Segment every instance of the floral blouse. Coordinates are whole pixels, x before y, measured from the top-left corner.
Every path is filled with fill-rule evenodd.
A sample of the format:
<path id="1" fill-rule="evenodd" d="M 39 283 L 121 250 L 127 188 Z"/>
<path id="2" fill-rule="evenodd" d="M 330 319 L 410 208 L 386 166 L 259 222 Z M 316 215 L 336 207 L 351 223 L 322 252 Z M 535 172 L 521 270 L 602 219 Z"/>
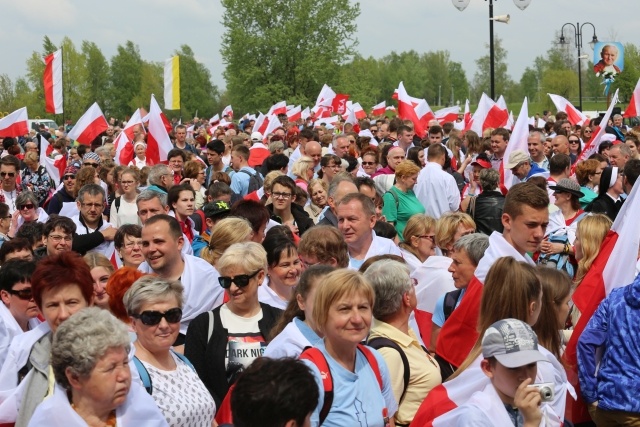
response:
<path id="1" fill-rule="evenodd" d="M 27 166 L 23 171 L 22 181 L 25 188 L 30 188 L 36 197 L 40 206 L 45 202 L 52 187 L 51 179 L 44 166 L 40 165 L 36 172 L 32 172 Z M 30 183 L 30 187 L 25 186 Z"/>

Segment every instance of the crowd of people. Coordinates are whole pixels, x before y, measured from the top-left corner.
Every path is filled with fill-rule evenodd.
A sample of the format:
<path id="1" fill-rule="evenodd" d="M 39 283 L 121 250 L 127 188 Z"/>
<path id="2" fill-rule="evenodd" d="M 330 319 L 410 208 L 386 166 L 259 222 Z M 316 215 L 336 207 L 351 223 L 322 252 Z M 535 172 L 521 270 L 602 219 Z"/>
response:
<path id="1" fill-rule="evenodd" d="M 610 292 L 579 336 L 577 366 L 568 365 L 563 355 L 582 314 L 572 302 L 572 292 L 587 281 L 607 235 L 640 174 L 640 128 L 627 128 L 618 114 L 607 124 L 596 118 L 582 126 L 572 125 L 563 112 L 545 115 L 545 129 L 529 128 L 528 151 L 514 150 L 504 158 L 511 134 L 506 128 L 458 131 L 452 123 L 433 122 L 421 139 L 411 121 L 388 117 L 361 119 L 357 125 L 341 123 L 314 125 L 312 121 L 287 122 L 267 136 L 259 133 L 249 118 L 219 126 L 197 118 L 187 125 L 174 123 L 167 162 L 149 164 L 144 129 L 137 125 L 130 163 L 118 164 L 113 141 L 124 125 L 113 118 L 108 129 L 89 146 L 69 141 L 64 128 L 4 138 L 0 164 L 0 425 L 31 426 L 356 426 L 483 426 L 640 425 L 640 354 L 636 339 L 640 330 L 640 279 Z M 49 157 L 67 162 L 58 184 L 39 161 L 42 137 L 54 148 Z M 598 125 L 608 131 L 597 152 L 585 160 L 580 154 Z M 505 186 L 504 170 L 512 171 L 513 182 Z"/>

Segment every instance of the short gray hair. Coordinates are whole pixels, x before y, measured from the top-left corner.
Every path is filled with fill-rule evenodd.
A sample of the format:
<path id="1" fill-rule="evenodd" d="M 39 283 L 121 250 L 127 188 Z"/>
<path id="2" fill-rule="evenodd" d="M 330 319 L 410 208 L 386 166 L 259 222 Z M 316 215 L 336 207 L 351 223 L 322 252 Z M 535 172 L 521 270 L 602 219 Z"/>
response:
<path id="1" fill-rule="evenodd" d="M 246 269 L 247 273 L 252 273 L 261 269 L 267 271 L 267 255 L 265 250 L 262 245 L 254 242 L 242 242 L 233 244 L 227 248 L 218 260 L 216 264 L 216 268 L 221 275 L 224 270 L 237 266 Z"/>
<path id="2" fill-rule="evenodd" d="M 489 236 L 479 233 L 474 233 L 461 237 L 453 246 L 454 251 L 464 250 L 472 263 L 473 263 L 476 267 L 483 256 L 489 245 Z"/>
<path id="3" fill-rule="evenodd" d="M 611 147 L 611 149 L 617 148 L 619 150 L 620 154 L 624 156 L 631 157 L 632 154 L 630 149 L 628 145 L 624 143 L 620 144 L 616 144 Z M 16 199 L 16 204 L 18 203 Z"/>
<path id="4" fill-rule="evenodd" d="M 136 198 L 136 203 L 149 201 L 155 198 L 157 198 L 160 202 L 163 207 L 168 206 L 167 198 L 167 194 L 161 193 L 158 191 L 147 189 L 139 194 Z"/>
<path id="5" fill-rule="evenodd" d="M 411 290 L 412 286 L 412 282 L 409 273 L 409 268 L 405 265 L 397 261 L 389 260 L 382 260 L 374 262 L 364 273 L 364 276 L 371 284 L 375 292 L 375 301 L 373 309 L 373 314 L 375 318 L 383 321 L 391 315 L 395 314 L 401 308 L 403 294 Z"/>
<path id="6" fill-rule="evenodd" d="M 164 164 L 158 164 L 151 167 L 149 173 L 148 177 L 148 181 L 150 185 L 157 185 L 161 184 L 161 180 L 162 176 L 166 175 L 171 173 L 169 166 Z"/>
<path id="7" fill-rule="evenodd" d="M 479 177 L 480 186 L 482 187 L 483 191 L 493 191 L 497 188 L 500 178 L 499 173 L 494 169 L 488 168 L 490 169 L 484 169 L 480 172 Z"/>
<path id="8" fill-rule="evenodd" d="M 354 180 L 350 177 L 346 175 L 344 175 L 336 174 L 329 185 L 327 193 L 328 197 L 330 197 L 334 198 L 337 192 L 338 188 L 341 183 L 346 181 L 355 184 Z"/>
<path id="9" fill-rule="evenodd" d="M 101 195 L 104 203 L 106 200 L 106 196 L 105 191 L 100 185 L 96 184 L 87 184 L 82 186 L 78 193 L 77 200 L 81 203 L 83 203 L 85 194 L 90 196 L 94 196 Z"/>
<path id="10" fill-rule="evenodd" d="M 20 206 L 21 206 L 28 203 L 32 203 L 34 205 L 36 212 L 38 208 L 38 201 L 34 193 L 30 191 L 23 191 L 16 197 L 15 202 L 15 206 L 17 210 Z"/>
<path id="11" fill-rule="evenodd" d="M 148 275 L 142 277 L 135 281 L 131 287 L 127 291 L 123 297 L 123 303 L 129 316 L 137 315 L 143 304 L 147 303 L 154 304 L 152 303 L 164 302 L 171 297 L 175 297 L 178 307 L 182 309 L 184 287 L 178 280 L 168 280 L 152 275 Z"/>
<path id="12" fill-rule="evenodd" d="M 344 133 L 339 133 L 334 136 L 332 141 L 332 145 L 334 149 L 337 147 L 337 143 L 338 139 L 343 138 L 348 138 L 348 136 Z"/>
<path id="13" fill-rule="evenodd" d="M 94 307 L 83 309 L 72 316 L 59 326 L 53 338 L 51 354 L 51 364 L 56 382 L 66 389 L 71 389 L 66 373 L 67 367 L 75 375 L 85 378 L 89 376 L 101 358 L 111 349 L 123 348 L 128 354 L 131 342 L 126 325 L 116 318 L 109 311 Z"/>
<path id="14" fill-rule="evenodd" d="M 543 132 L 536 130 L 529 132 L 529 137 L 533 137 L 538 136 L 540 143 L 544 143 L 546 139 L 546 137 Z"/>

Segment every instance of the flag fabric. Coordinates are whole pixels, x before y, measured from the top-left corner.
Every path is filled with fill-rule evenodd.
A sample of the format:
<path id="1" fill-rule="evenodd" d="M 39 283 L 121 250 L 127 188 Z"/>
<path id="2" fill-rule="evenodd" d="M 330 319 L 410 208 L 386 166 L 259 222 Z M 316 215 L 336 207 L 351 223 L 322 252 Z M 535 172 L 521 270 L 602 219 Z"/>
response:
<path id="1" fill-rule="evenodd" d="M 129 162 L 133 160 L 134 156 L 134 150 L 133 145 L 126 132 L 122 131 L 116 138 L 113 143 L 116 149 L 116 154 L 114 159 L 114 163 L 118 165 L 127 166 Z"/>
<path id="2" fill-rule="evenodd" d="M 63 66 L 62 49 L 59 50 L 48 55 L 44 59 L 45 63 L 45 67 L 43 75 L 43 80 L 45 96 L 45 111 L 49 113 L 58 114 L 63 114 Z"/>
<path id="3" fill-rule="evenodd" d="M 220 121 L 220 117 L 219 114 L 215 114 L 214 116 L 209 119 L 209 124 L 213 126 L 217 125 Z"/>
<path id="4" fill-rule="evenodd" d="M 225 116 L 229 116 L 229 118 L 233 119 L 233 111 L 231 105 L 228 105 L 223 109 L 222 114 L 223 118 Z"/>
<path id="5" fill-rule="evenodd" d="M 136 126 L 140 126 L 142 132 L 146 133 L 143 123 L 141 115 L 141 109 L 137 109 L 128 121 L 123 130 L 127 135 L 130 141 L 133 141 L 135 135 L 134 131 Z"/>
<path id="6" fill-rule="evenodd" d="M 416 134 L 422 138 L 424 138 L 427 132 L 429 121 L 435 119 L 435 116 L 425 99 L 420 100 L 409 96 L 406 91 L 402 82 L 400 82 L 397 92 L 398 96 L 398 116 L 404 120 L 411 120 L 414 124 L 414 130 Z"/>
<path id="7" fill-rule="evenodd" d="M 503 159 L 508 160 L 511 153 L 516 150 L 521 150 L 528 154 L 529 119 L 528 118 L 528 99 L 525 97 L 516 123 L 515 124 L 504 153 Z M 503 184 L 508 190 L 512 186 L 513 180 L 513 175 L 511 170 L 505 167 L 501 176 L 504 179 Z"/>
<path id="8" fill-rule="evenodd" d="M 434 112 L 434 116 L 441 126 L 442 125 L 447 122 L 456 122 L 460 109 L 459 105 L 458 106 L 450 107 L 441 109 Z"/>
<path id="9" fill-rule="evenodd" d="M 166 60 L 164 68 L 164 93 L 165 109 L 170 110 L 180 110 L 180 84 L 179 61 L 179 57 L 177 55 Z"/>
<path id="10" fill-rule="evenodd" d="M 382 115 L 385 113 L 386 105 L 386 101 L 381 101 L 383 102 L 379 103 L 372 107 L 372 115 L 379 116 L 377 115 Z"/>
<path id="11" fill-rule="evenodd" d="M 465 103 L 465 107 L 463 117 L 463 121 L 465 125 L 465 129 L 467 129 L 467 125 L 469 125 L 471 121 L 470 104 L 470 103 L 469 99 L 466 99 Z"/>
<path id="12" fill-rule="evenodd" d="M 267 121 L 266 127 L 264 127 L 264 132 L 260 132 L 263 134 L 263 142 L 266 142 L 268 139 L 268 135 L 271 134 L 277 129 L 282 127 L 282 124 L 279 119 L 276 115 L 271 114 L 267 116 L 267 118 L 266 123 Z"/>
<path id="13" fill-rule="evenodd" d="M 306 107 L 301 113 L 301 117 L 304 121 L 305 120 L 311 116 L 311 113 L 309 107 Z"/>
<path id="14" fill-rule="evenodd" d="M 508 113 L 506 109 L 503 109 L 495 102 L 484 93 L 483 92 L 478 106 L 470 121 L 469 128 L 479 135 L 482 135 L 483 131 L 488 128 L 498 128 L 506 124 L 508 117 Z"/>
<path id="15" fill-rule="evenodd" d="M 529 120 L 529 125 L 530 125 L 537 129 L 544 129 L 545 126 L 547 122 L 544 120 L 540 118 L 537 118 L 536 120 L 535 116 L 532 116 Z"/>
<path id="16" fill-rule="evenodd" d="M 572 166 L 571 171 L 572 176 L 575 172 L 575 168 L 578 163 L 589 158 L 593 154 L 598 152 L 598 149 L 603 139 L 608 121 L 611 116 L 614 105 L 617 103 L 619 90 L 616 91 L 612 98 L 609 106 L 599 125 L 593 130 L 592 135 L 589 141 L 585 143 L 585 146 L 575 162 Z"/>
<path id="17" fill-rule="evenodd" d="M 154 95 L 151 95 L 150 108 L 149 114 L 146 156 L 149 162 L 154 165 L 167 160 L 167 154 L 173 147 L 169 135 L 162 117 L 163 115 L 159 105 L 156 100 Z"/>
<path id="18" fill-rule="evenodd" d="M 314 109 L 317 107 L 332 107 L 333 99 L 336 97 L 336 93 L 326 84 L 324 84 L 319 94 L 315 104 Z"/>
<path id="19" fill-rule="evenodd" d="M 640 115 L 640 78 L 632 94 L 629 105 L 625 110 L 624 117 L 629 118 L 635 117 Z"/>
<path id="20" fill-rule="evenodd" d="M 77 141 L 82 144 L 90 145 L 92 141 L 108 128 L 108 123 L 96 101 L 83 115 L 76 123 L 68 134 L 69 139 Z"/>
<path id="21" fill-rule="evenodd" d="M 26 106 L 12 112 L 0 120 L 0 137 L 19 137 L 29 133 L 28 122 L 28 115 Z"/>
<path id="22" fill-rule="evenodd" d="M 395 113 L 396 109 L 395 106 L 391 105 L 392 106 L 388 106 L 384 109 L 387 111 L 394 111 Z"/>
<path id="23" fill-rule="evenodd" d="M 288 122 L 296 122 L 302 118 L 302 111 L 301 106 L 296 106 L 286 112 Z"/>
<path id="24" fill-rule="evenodd" d="M 568 114 L 568 121 L 573 125 L 578 125 L 582 126 L 589 121 L 588 117 L 581 112 L 574 106 L 565 98 L 561 96 L 553 94 L 548 94 L 558 111 L 562 111 Z"/>
<path id="25" fill-rule="evenodd" d="M 270 115 L 275 115 L 286 114 L 287 112 L 287 106 L 285 101 L 282 101 L 277 103 L 272 106 L 267 114 Z"/>
<path id="26" fill-rule="evenodd" d="M 346 104 L 349 98 L 349 95 L 345 94 L 336 94 L 336 95 L 333 100 L 331 106 L 333 108 L 333 112 L 341 115 L 346 113 L 347 109 Z"/>
<path id="27" fill-rule="evenodd" d="M 265 114 L 260 113 L 254 124 L 253 131 L 255 132 L 259 132 L 264 135 L 268 125 L 268 116 L 263 115 Z"/>
<path id="28" fill-rule="evenodd" d="M 48 156 L 48 152 L 51 147 L 48 141 L 42 136 L 40 136 L 40 164 L 44 166 L 46 171 L 54 182 L 56 187 L 60 186 L 61 179 L 67 166 L 67 160 L 65 156 L 59 155 L 52 159 Z"/>

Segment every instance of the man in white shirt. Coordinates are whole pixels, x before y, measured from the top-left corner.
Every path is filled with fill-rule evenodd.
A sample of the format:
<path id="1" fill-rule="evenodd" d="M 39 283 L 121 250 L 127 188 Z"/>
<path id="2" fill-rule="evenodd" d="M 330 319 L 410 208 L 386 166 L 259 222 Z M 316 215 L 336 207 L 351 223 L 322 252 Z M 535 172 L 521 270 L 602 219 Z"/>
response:
<path id="1" fill-rule="evenodd" d="M 371 199 L 365 195 L 360 193 L 349 193 L 340 202 L 337 207 L 338 227 L 344 238 L 348 247 L 349 259 L 349 268 L 357 270 L 369 258 L 376 255 L 387 254 L 401 255 L 400 251 L 393 241 L 389 239 L 377 236 L 373 230 L 376 222 L 375 206 Z"/>
<path id="2" fill-rule="evenodd" d="M 446 154 L 445 148 L 440 144 L 431 144 L 427 151 L 427 163 L 418 176 L 416 185 L 414 189 L 416 196 L 424 206 L 426 214 L 436 219 L 440 218 L 445 212 L 458 210 L 460 205 L 460 194 L 455 179 L 449 174 L 442 169 L 445 162 Z"/>
<path id="3" fill-rule="evenodd" d="M 544 146 L 545 138 L 541 131 L 533 131 L 529 133 L 528 142 L 528 149 L 531 160 L 534 163 L 539 167 L 548 171 L 549 169 L 549 161 L 546 157 L 544 153 Z"/>

